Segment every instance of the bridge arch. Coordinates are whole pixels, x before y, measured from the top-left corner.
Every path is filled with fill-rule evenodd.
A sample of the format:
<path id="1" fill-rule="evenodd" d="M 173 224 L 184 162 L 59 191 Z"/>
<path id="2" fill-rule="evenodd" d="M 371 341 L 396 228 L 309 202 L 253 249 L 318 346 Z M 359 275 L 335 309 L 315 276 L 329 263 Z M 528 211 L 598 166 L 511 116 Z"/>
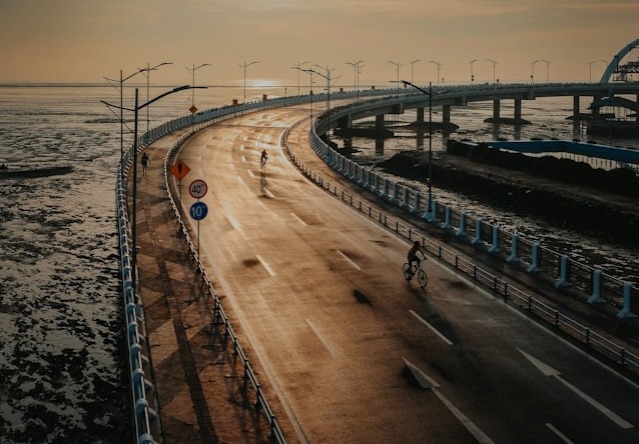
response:
<path id="1" fill-rule="evenodd" d="M 639 46 L 639 39 L 637 39 L 632 42 L 628 44 L 619 51 L 612 59 L 608 65 L 601 78 L 600 83 L 609 83 L 612 76 L 614 72 L 617 68 L 621 60 L 631 51 L 635 48 Z"/>

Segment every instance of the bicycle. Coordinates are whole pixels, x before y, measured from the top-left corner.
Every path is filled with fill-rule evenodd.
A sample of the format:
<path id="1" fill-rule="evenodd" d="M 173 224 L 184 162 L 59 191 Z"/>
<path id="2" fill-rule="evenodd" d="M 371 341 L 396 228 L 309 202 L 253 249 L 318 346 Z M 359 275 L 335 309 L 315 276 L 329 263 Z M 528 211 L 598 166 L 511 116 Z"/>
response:
<path id="1" fill-rule="evenodd" d="M 421 268 L 421 261 L 419 262 L 414 262 L 410 264 L 408 262 L 404 263 L 403 268 L 403 273 L 406 280 L 409 281 L 411 280 L 413 276 L 417 275 L 418 281 L 421 288 L 426 288 L 428 280 L 427 274 L 424 269 Z"/>

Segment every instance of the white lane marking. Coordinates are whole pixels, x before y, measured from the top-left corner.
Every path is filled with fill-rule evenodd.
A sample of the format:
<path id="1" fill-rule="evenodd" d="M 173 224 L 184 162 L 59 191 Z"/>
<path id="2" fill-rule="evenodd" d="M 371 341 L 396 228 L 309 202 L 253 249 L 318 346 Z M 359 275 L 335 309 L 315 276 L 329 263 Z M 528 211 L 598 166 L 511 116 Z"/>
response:
<path id="1" fill-rule="evenodd" d="M 262 188 L 264 194 L 268 196 L 270 198 L 275 198 L 275 196 L 265 187 Z"/>
<path id="2" fill-rule="evenodd" d="M 271 276 L 275 276 L 275 274 L 268 264 L 260 255 L 256 255 L 257 258 L 262 265 Z"/>
<path id="3" fill-rule="evenodd" d="M 473 436 L 479 444 L 495 444 L 493 440 L 489 437 L 476 425 L 455 406 L 438 390 L 439 384 L 425 373 L 418 368 L 403 357 L 402 358 L 412 372 L 416 372 L 421 377 L 425 378 L 429 387 L 423 387 L 426 388 L 430 388 L 440 400 L 460 422 Z"/>
<path id="4" fill-rule="evenodd" d="M 340 250 L 336 250 L 336 252 L 340 255 L 356 269 L 359 270 L 363 269 L 359 266 L 352 260 L 348 257 Z"/>
<path id="5" fill-rule="evenodd" d="M 250 177 L 252 178 L 256 178 L 255 174 L 251 171 L 253 170 L 248 169 L 247 171 Z"/>
<path id="6" fill-rule="evenodd" d="M 307 226 L 309 225 L 303 221 L 300 217 L 295 214 L 296 213 L 291 212 L 290 214 L 302 224 L 302 225 Z"/>
<path id="7" fill-rule="evenodd" d="M 311 329 L 316 335 L 320 341 L 328 351 L 332 357 L 335 357 L 337 353 L 335 351 L 334 347 L 326 341 L 309 319 L 305 319 L 307 323 Z"/>
<path id="8" fill-rule="evenodd" d="M 417 320 L 425 325 L 430 329 L 446 343 L 449 345 L 453 345 L 453 342 L 451 341 L 429 323 L 412 310 L 408 310 Z"/>
<path id="9" fill-rule="evenodd" d="M 624 429 L 634 428 L 634 425 L 630 423 L 587 394 L 563 379 L 560 372 L 536 358 L 517 348 L 518 351 L 523 354 L 525 358 L 529 360 L 544 376 L 551 376 L 558 380 L 580 397 L 615 423 L 620 427 Z"/>
<path id="10" fill-rule="evenodd" d="M 574 444 L 574 442 L 568 438 L 555 427 L 551 424 L 549 423 L 544 424 L 563 441 L 567 444 Z"/>
<path id="11" fill-rule="evenodd" d="M 241 161 L 244 162 L 246 162 L 246 158 L 243 154 L 241 157 Z"/>

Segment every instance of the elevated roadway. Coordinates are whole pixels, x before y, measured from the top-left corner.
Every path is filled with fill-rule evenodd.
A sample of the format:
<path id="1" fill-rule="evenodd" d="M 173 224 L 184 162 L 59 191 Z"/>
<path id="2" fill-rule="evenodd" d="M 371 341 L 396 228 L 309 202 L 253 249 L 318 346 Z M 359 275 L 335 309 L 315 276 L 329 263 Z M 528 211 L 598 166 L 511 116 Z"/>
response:
<path id="1" fill-rule="evenodd" d="M 308 181 L 285 155 L 281 141 L 289 127 L 288 147 L 312 169 L 345 189 L 358 190 L 334 175 L 308 147 L 308 108 L 300 106 L 260 111 L 223 121 L 193 136 L 176 155 L 191 168 L 187 181 L 203 178 L 210 186 L 204 199 L 211 211 L 199 225 L 190 219 L 192 234 L 199 234 L 200 255 L 215 284 L 280 419 L 289 442 L 470 443 L 564 443 L 637 442 L 639 388 L 556 336 L 430 259 L 424 264 L 430 279 L 425 292 L 402 278 L 401 271 L 408 244 L 366 219 Z M 206 359 L 201 342 L 195 359 L 209 412 L 216 410 L 214 397 L 206 390 L 205 364 L 196 359 Z M 168 143 L 159 141 L 149 147 L 153 167 L 161 162 Z M 180 204 L 185 215 L 194 201 L 182 186 Z M 149 335 L 157 355 L 169 341 L 157 340 L 160 328 Z M 263 148 L 270 154 L 268 164 L 261 170 L 258 159 Z M 176 409 L 176 398 L 166 398 L 160 409 Z M 153 193 L 142 193 L 142 199 L 160 205 Z M 193 312 L 189 298 L 175 309 Z M 152 276 L 140 271 L 141 281 Z"/>

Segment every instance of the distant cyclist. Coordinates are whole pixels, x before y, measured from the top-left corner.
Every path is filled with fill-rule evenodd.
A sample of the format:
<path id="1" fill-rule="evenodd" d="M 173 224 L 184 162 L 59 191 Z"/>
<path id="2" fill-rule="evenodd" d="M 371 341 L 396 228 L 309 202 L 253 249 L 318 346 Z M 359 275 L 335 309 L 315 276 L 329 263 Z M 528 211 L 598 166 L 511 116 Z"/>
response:
<path id="1" fill-rule="evenodd" d="M 419 241 L 415 241 L 413 245 L 410 249 L 407 254 L 407 260 L 409 264 L 410 270 L 413 270 L 413 263 L 420 264 L 423 259 L 425 259 L 425 255 L 423 249 L 422 251 L 421 245 Z M 421 255 L 421 259 L 420 256 L 418 256 Z"/>
<path id="2" fill-rule="evenodd" d="M 264 149 L 261 153 L 261 160 L 260 158 L 261 167 L 264 167 L 268 159 L 268 153 Z"/>
<path id="3" fill-rule="evenodd" d="M 143 175 L 145 174 L 149 164 L 150 164 L 150 160 L 149 156 L 148 156 L 145 151 L 141 159 L 141 163 L 143 171 Z"/>

